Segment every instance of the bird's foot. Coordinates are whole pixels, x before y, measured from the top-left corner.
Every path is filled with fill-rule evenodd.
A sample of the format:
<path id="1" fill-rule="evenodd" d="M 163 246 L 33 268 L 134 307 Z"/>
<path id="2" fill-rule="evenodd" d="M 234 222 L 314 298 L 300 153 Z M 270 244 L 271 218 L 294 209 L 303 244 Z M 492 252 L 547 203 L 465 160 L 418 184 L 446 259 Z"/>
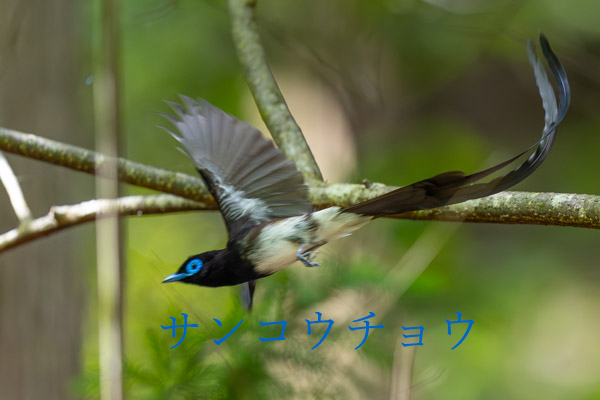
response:
<path id="1" fill-rule="evenodd" d="M 318 262 L 314 262 L 310 261 L 319 253 L 317 253 L 313 251 L 307 251 L 305 252 L 303 251 L 304 245 L 301 245 L 298 250 L 296 255 L 298 260 L 302 261 L 303 264 L 307 267 L 316 267 L 320 265 L 320 263 Z"/>

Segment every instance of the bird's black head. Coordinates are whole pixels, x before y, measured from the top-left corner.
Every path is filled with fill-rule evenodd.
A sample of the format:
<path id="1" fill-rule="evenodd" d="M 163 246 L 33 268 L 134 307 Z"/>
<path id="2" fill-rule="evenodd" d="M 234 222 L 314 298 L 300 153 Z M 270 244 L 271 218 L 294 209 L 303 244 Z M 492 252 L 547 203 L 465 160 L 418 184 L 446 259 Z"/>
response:
<path id="1" fill-rule="evenodd" d="M 221 251 L 210 251 L 189 257 L 180 267 L 177 272 L 167 277 L 163 281 L 163 283 L 178 282 L 190 283 L 204 286 L 213 286 L 211 276 L 212 265 L 216 254 Z"/>
<path id="2" fill-rule="evenodd" d="M 189 257 L 182 265 L 175 274 L 169 276 L 163 280 L 163 283 L 174 282 L 178 281 L 202 286 L 217 287 L 222 286 L 235 285 L 257 279 L 266 276 L 256 272 L 251 264 L 240 256 L 235 246 L 220 250 L 216 250 L 207 252 Z"/>

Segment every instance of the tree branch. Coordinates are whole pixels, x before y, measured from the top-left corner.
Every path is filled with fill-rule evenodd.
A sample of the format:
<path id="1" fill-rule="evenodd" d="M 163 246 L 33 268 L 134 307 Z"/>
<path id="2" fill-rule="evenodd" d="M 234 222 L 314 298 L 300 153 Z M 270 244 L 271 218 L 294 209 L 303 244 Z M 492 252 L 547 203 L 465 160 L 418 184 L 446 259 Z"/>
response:
<path id="1" fill-rule="evenodd" d="M 203 210 L 210 209 L 206 204 L 167 194 L 140 196 L 129 196 L 114 200 L 100 199 L 87 201 L 79 204 L 52 207 L 47 215 L 32 221 L 22 229 L 15 229 L 0 235 L 0 252 L 15 247 L 19 245 L 50 234 L 60 230 L 104 217 L 106 210 L 115 209 L 120 216 L 158 214 L 171 213 L 181 211 Z"/>
<path id="2" fill-rule="evenodd" d="M 3 128 L 0 128 L 0 150 L 47 162 L 90 174 L 95 174 L 96 170 L 110 160 L 108 157 L 87 149 L 47 139 L 34 135 Z M 118 162 L 118 177 L 119 181 L 168 193 L 214 205 L 214 200 L 208 192 L 200 178 L 177 172 L 168 171 L 128 160 L 119 157 Z"/>
<path id="3" fill-rule="evenodd" d="M 3 153 L 0 151 L 0 180 L 4 185 L 14 210 L 20 222 L 20 228 L 24 228 L 32 219 L 32 215 L 25 199 L 18 180 Z"/>
<path id="4" fill-rule="evenodd" d="M 440 221 L 544 225 L 567 226 L 600 229 L 600 196 L 574 194 L 516 192 L 503 192 L 492 196 L 436 209 L 407 213 L 393 217 L 401 219 Z M 24 229 L 14 229 L 0 236 L 0 252 L 54 232 L 101 218 L 110 200 L 101 199 L 88 201 L 75 205 L 53 207 L 47 215 L 34 220 Z M 190 200 L 168 194 L 144 196 L 131 196 L 120 198 L 115 202 L 120 216 L 149 215 L 202 210 L 218 210 L 214 202 L 209 204 Z M 321 208 L 337 203 L 331 201 L 338 195 L 341 206 L 353 204 L 345 202 L 354 197 L 344 197 L 343 192 L 360 192 L 360 185 L 346 184 L 337 184 L 335 193 L 327 193 L 328 188 L 312 189 L 313 197 L 327 200 L 326 204 L 316 204 Z"/>
<path id="5" fill-rule="evenodd" d="M 526 224 L 568 226 L 600 229 L 600 196 L 579 194 L 512 192 L 503 192 L 495 195 L 435 209 L 405 213 L 393 217 L 403 219 L 512 224 Z M 176 172 L 168 171 L 120 158 L 118 162 L 120 181 L 175 195 L 200 202 L 190 202 L 170 196 L 168 206 L 159 209 L 152 199 L 138 204 L 135 210 L 147 214 L 197 210 L 217 210 L 216 203 L 199 178 Z M 96 167 L 107 158 L 89 150 L 27 134 L 0 128 L 0 149 L 75 170 L 94 174 Z M 342 183 L 332 184 L 317 183 L 309 187 L 309 199 L 318 209 L 334 206 L 349 206 L 388 192 L 396 188 L 377 183 L 367 185 Z M 54 231 L 94 219 L 91 215 L 80 219 L 64 219 L 55 226 L 55 222 L 49 223 L 47 216 L 36 220 L 31 228 L 18 237 L 21 242 L 50 233 Z M 3 240 L 16 234 L 15 230 L 0 236 Z M 124 212 L 121 208 L 120 215 L 132 215 L 131 211 Z M 4 249 L 0 244 L 0 251 Z"/>
<path id="6" fill-rule="evenodd" d="M 519 224 L 565 226 L 600 229 L 600 196 L 594 195 L 554 193 L 516 192 L 506 191 L 490 196 L 440 208 L 420 211 L 416 211 L 399 215 L 396 217 L 418 220 L 436 220 L 440 221 Z"/>
<path id="7" fill-rule="evenodd" d="M 261 43 L 254 17 L 254 10 L 257 0 L 229 0 L 228 5 L 232 29 L 233 40 L 237 49 L 238 57 L 244 70 L 249 87 L 263 120 L 271 133 L 275 142 L 285 153 L 290 160 L 294 161 L 299 171 L 307 178 L 307 183 L 313 180 L 322 181 L 322 175 L 302 132 L 290 112 L 288 107 L 268 65 Z"/>
<path id="8" fill-rule="evenodd" d="M 406 213 L 394 217 L 405 219 L 499 223 L 555 225 L 600 228 L 600 196 L 576 194 L 537 193 L 523 192 L 503 192 L 493 196 L 435 209 Z M 106 157 L 93 151 L 47 139 L 38 136 L 0 128 L 0 149 L 5 151 L 83 172 L 94 174 L 97 166 L 105 162 Z M 201 179 L 185 174 L 166 170 L 119 158 L 118 163 L 120 181 L 201 202 L 206 206 L 202 209 L 216 209 L 216 203 L 205 187 Z M 372 183 L 368 185 L 343 183 L 329 184 L 318 183 L 310 186 L 309 199 L 319 209 L 336 205 L 342 207 L 352 205 L 386 193 L 396 188 L 378 183 Z"/>

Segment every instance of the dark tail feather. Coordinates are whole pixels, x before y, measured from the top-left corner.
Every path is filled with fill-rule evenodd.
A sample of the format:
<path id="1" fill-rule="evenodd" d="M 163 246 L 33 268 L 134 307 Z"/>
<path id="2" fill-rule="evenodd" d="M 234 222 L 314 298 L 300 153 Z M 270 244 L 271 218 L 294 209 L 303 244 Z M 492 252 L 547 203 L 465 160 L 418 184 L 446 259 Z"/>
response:
<path id="1" fill-rule="evenodd" d="M 567 111 L 570 101 L 570 88 L 565 71 L 550 47 L 545 35 L 539 35 L 542 52 L 557 83 L 560 103 L 557 105 L 554 91 L 549 81 L 542 63 L 535 53 L 535 46 L 530 42 L 528 48 L 529 57 L 533 67 L 545 112 L 545 128 L 541 139 L 533 145 L 511 159 L 480 172 L 469 175 L 456 171 L 443 173 L 398 189 L 373 199 L 346 208 L 342 211 L 375 217 L 396 214 L 410 211 L 428 209 L 463 202 L 467 200 L 488 196 L 505 190 L 517 184 L 531 174 L 544 160 L 549 152 L 554 141 L 557 128 Z M 527 160 L 511 171 L 486 183 L 474 183 L 480 180 L 516 161 L 534 148 L 534 152 Z"/>
<path id="2" fill-rule="evenodd" d="M 253 298 L 256 285 L 256 280 L 252 280 L 242 284 L 241 289 L 241 294 L 242 302 L 248 311 L 251 312 L 253 305 Z"/>

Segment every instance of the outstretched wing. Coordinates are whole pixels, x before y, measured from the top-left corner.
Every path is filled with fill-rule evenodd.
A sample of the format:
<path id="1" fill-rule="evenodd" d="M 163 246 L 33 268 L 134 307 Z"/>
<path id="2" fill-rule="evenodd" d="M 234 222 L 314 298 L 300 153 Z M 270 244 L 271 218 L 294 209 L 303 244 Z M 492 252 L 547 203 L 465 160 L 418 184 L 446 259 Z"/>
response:
<path id="1" fill-rule="evenodd" d="M 557 83 L 559 98 L 558 106 L 553 89 L 541 61 L 536 55 L 534 45 L 530 42 L 528 48 L 528 55 L 533 68 L 545 112 L 545 126 L 541 139 L 533 145 L 514 157 L 490 168 L 470 175 L 457 171 L 443 173 L 398 189 L 373 199 L 348 207 L 342 211 L 372 216 L 380 216 L 398 214 L 409 211 L 433 208 L 491 195 L 512 187 L 527 177 L 542 163 L 548 154 L 554 141 L 557 128 L 567 112 L 570 101 L 570 89 L 565 71 L 551 49 L 545 36 L 540 35 L 540 43 L 543 54 Z M 528 159 L 511 171 L 486 183 L 475 183 L 512 163 L 535 148 L 535 150 Z"/>
<path id="2" fill-rule="evenodd" d="M 184 105 L 168 102 L 178 117 L 167 114 L 163 114 L 176 128 L 177 133 L 165 128 L 170 133 L 181 143 L 203 178 L 209 190 L 218 203 L 230 235 L 240 229 L 275 219 L 299 215 L 312 211 L 312 205 L 307 199 L 307 187 L 304 183 L 303 177 L 292 161 L 288 160 L 280 149 L 275 148 L 273 142 L 264 138 L 259 130 L 246 123 L 241 121 L 203 100 L 197 102 L 187 96 L 181 96 Z"/>

